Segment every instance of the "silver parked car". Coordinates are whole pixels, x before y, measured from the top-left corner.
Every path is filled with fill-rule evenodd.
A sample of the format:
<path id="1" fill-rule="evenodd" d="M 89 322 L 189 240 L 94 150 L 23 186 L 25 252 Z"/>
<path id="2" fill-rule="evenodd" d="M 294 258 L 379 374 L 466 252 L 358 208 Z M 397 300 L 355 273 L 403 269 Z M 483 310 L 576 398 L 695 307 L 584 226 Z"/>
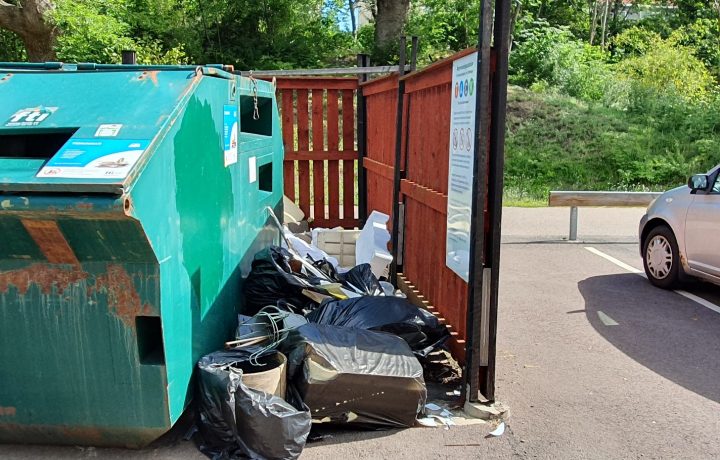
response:
<path id="1" fill-rule="evenodd" d="M 687 185 L 666 192 L 656 199 L 648 208 L 640 223 L 639 231 L 641 254 L 643 259 L 645 272 L 651 283 L 659 287 L 669 289 L 675 288 L 684 277 L 688 274 L 720 285 L 720 178 L 720 164 L 707 173 L 695 175 L 690 178 Z"/>

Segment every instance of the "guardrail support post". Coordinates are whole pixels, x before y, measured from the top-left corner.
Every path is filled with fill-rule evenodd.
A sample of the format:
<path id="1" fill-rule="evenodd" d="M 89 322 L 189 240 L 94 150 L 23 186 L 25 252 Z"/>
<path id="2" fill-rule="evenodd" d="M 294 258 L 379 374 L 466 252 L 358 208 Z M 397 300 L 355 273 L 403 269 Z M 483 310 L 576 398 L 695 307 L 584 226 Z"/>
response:
<path id="1" fill-rule="evenodd" d="M 578 213 L 578 209 L 575 205 L 570 208 L 570 220 L 569 237 L 569 241 L 577 241 L 577 233 Z"/>

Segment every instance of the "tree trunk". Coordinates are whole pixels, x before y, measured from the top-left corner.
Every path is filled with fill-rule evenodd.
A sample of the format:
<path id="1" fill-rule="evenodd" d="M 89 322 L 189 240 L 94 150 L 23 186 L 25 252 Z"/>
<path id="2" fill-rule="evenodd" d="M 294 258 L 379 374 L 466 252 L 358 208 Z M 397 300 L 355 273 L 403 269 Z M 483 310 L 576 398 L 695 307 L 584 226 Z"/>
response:
<path id="1" fill-rule="evenodd" d="M 514 40 L 514 31 L 518 18 L 522 11 L 522 2 L 515 2 L 512 7 L 511 24 L 510 22 L 508 41 L 509 39 L 508 46 L 508 52 L 511 52 Z"/>
<path id="2" fill-rule="evenodd" d="M 351 30 L 354 37 L 356 36 L 357 30 L 357 26 L 355 14 L 356 12 L 356 4 L 357 0 L 348 0 L 348 4 L 351 24 Z"/>
<path id="3" fill-rule="evenodd" d="M 58 32 L 56 27 L 50 22 L 46 16 L 54 7 L 52 0 L 18 0 L 12 3 L 5 0 L 0 0 L 0 27 L 15 33 L 19 36 L 25 45 L 29 61 L 36 62 L 56 61 L 56 55 L 53 49 Z"/>
<path id="4" fill-rule="evenodd" d="M 597 26 L 598 10 L 599 4 L 597 1 L 593 0 L 592 14 L 590 30 L 590 34 L 589 41 L 590 45 L 593 45 L 597 30 Z"/>
<path id="5" fill-rule="evenodd" d="M 377 10 L 377 14 L 375 20 L 375 46 L 379 49 L 386 49 L 396 44 L 403 29 L 408 11 L 410 0 L 377 0 L 376 6 Z"/>
<path id="6" fill-rule="evenodd" d="M 605 0 L 605 4 L 604 11 L 602 19 L 602 28 L 601 45 L 602 49 L 606 47 L 607 27 L 607 21 L 609 13 L 610 0 Z"/>
<path id="7" fill-rule="evenodd" d="M 611 31 L 613 36 L 619 32 L 620 26 L 619 17 L 620 13 L 620 9 L 622 5 L 622 0 L 614 0 L 613 8 L 612 25 Z"/>

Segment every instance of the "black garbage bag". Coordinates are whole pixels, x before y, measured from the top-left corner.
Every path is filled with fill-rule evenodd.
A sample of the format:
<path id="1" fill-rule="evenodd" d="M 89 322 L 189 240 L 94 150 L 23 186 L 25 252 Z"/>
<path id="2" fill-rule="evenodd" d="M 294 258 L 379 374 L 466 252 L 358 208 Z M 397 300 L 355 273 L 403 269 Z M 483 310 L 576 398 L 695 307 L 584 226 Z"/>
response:
<path id="1" fill-rule="evenodd" d="M 363 295 L 383 295 L 383 290 L 377 278 L 372 272 L 370 264 L 365 263 L 356 266 L 344 273 L 339 273 L 331 263 L 324 259 L 312 262 L 314 267 L 323 272 L 326 276 L 332 280 L 340 283 L 346 288 Z"/>
<path id="2" fill-rule="evenodd" d="M 198 362 L 199 375 L 198 393 L 198 427 L 202 440 L 200 450 L 210 457 L 218 460 L 243 458 L 262 459 L 295 459 L 299 457 L 305 445 L 311 426 L 311 416 L 307 407 L 302 402 L 296 390 L 289 386 L 285 399 L 246 386 L 242 381 L 242 372 L 238 368 L 249 359 L 250 350 L 217 351 L 204 357 Z"/>
<path id="3" fill-rule="evenodd" d="M 377 278 L 372 272 L 370 264 L 365 263 L 354 267 L 346 273 L 338 274 L 338 277 L 341 283 L 352 290 L 359 291 L 364 295 L 377 296 L 383 294 L 383 290 Z"/>
<path id="4" fill-rule="evenodd" d="M 425 356 L 434 349 L 443 344 L 451 336 L 445 325 L 444 327 L 433 314 L 410 303 L 407 299 L 391 296 L 364 296 L 350 299 L 325 301 L 316 309 L 305 316 L 312 323 L 322 324 L 387 332 L 395 334 L 404 339 L 415 353 L 420 356 Z"/>
<path id="5" fill-rule="evenodd" d="M 244 283 L 243 291 L 244 299 L 242 314 L 252 316 L 265 306 L 276 305 L 278 301 L 284 300 L 295 313 L 300 313 L 308 311 L 316 307 L 318 304 L 302 293 L 304 289 L 325 294 L 324 290 L 316 288 L 320 283 L 319 279 L 293 270 L 290 263 L 292 257 L 286 249 L 275 246 L 270 246 L 257 253 L 254 258 L 251 271 Z"/>
<path id="6" fill-rule="evenodd" d="M 424 406 L 427 396 L 422 367 L 406 343 L 398 337 L 386 333 L 316 324 L 306 324 L 290 332 L 287 339 L 279 346 L 288 358 L 288 378 L 297 388 L 303 400 L 309 407 L 316 423 L 326 423 L 351 427 L 376 429 L 383 428 L 413 427 L 418 413 Z"/>

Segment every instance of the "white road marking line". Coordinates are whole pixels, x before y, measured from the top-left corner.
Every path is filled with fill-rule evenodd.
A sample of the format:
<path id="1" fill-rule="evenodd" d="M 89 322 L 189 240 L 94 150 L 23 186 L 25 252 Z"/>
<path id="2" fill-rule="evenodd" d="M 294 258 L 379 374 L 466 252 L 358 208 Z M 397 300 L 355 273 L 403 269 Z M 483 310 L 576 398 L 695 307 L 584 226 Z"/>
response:
<path id="1" fill-rule="evenodd" d="M 632 273 L 639 274 L 644 276 L 643 272 L 611 256 L 600 251 L 593 247 L 585 247 L 585 249 L 592 253 L 597 255 Z"/>
<path id="2" fill-rule="evenodd" d="M 717 313 L 720 313 L 720 306 L 714 304 L 698 296 L 683 290 L 676 290 L 675 292 Z"/>
<path id="3" fill-rule="evenodd" d="M 597 312 L 598 316 L 602 323 L 606 326 L 616 326 L 620 324 L 603 312 L 598 310 Z"/>
<path id="4" fill-rule="evenodd" d="M 646 278 L 646 276 L 644 272 L 621 261 L 592 247 L 583 247 L 588 251 L 605 259 L 630 272 Z M 683 290 L 675 290 L 674 292 L 715 312 L 720 314 L 720 306 L 717 305 L 698 296 Z"/>

